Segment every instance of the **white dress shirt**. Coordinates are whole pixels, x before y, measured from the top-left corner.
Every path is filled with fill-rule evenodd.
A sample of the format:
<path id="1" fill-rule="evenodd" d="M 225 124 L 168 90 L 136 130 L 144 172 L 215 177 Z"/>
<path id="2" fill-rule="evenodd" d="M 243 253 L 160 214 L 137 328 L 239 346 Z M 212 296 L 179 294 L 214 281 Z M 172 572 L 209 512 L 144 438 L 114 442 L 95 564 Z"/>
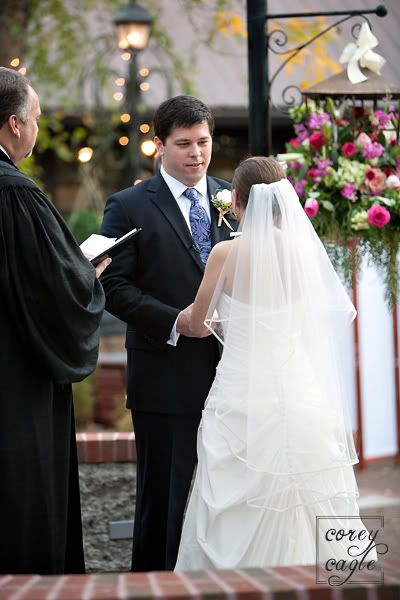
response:
<path id="1" fill-rule="evenodd" d="M 191 232 L 191 228 L 189 218 L 191 203 L 190 199 L 183 195 L 189 186 L 184 184 L 173 177 L 166 172 L 163 166 L 161 166 L 160 173 L 175 199 Z M 211 221 L 210 208 L 207 192 L 207 180 L 205 174 L 200 181 L 195 186 L 191 186 L 198 192 L 199 203 L 206 212 L 210 221 Z"/>
<path id="2" fill-rule="evenodd" d="M 11 161 L 11 158 L 8 153 L 2 145 L 0 143 L 0 150 L 2 150 Z"/>
<path id="3" fill-rule="evenodd" d="M 191 231 L 189 216 L 191 204 L 190 199 L 183 195 L 188 186 L 184 184 L 166 172 L 163 166 L 160 167 L 160 173 L 175 199 L 180 209 L 190 231 Z M 207 180 L 205 174 L 200 181 L 196 185 L 192 186 L 198 192 L 199 202 L 206 212 L 211 223 L 210 206 L 207 193 Z M 179 314 L 171 331 L 170 337 L 166 343 L 170 345 L 176 346 L 180 335 L 176 330 L 177 321 L 179 317 Z"/>

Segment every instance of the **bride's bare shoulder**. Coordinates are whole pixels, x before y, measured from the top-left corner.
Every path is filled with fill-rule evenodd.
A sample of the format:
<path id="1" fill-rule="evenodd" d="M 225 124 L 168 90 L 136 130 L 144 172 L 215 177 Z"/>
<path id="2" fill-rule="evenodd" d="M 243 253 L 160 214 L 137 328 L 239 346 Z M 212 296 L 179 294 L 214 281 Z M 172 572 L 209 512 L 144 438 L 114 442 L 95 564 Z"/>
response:
<path id="1" fill-rule="evenodd" d="M 217 243 L 212 249 L 209 258 L 216 261 L 223 261 L 228 255 L 236 241 L 232 240 L 227 240 Z"/>

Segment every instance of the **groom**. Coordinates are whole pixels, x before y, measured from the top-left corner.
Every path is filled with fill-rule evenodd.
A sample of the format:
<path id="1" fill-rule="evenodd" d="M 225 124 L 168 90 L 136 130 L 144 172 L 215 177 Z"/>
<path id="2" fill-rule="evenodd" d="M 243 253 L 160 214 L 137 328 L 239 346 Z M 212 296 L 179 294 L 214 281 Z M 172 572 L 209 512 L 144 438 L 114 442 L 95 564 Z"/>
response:
<path id="1" fill-rule="evenodd" d="M 183 516 L 196 460 L 196 437 L 202 409 L 214 376 L 219 354 L 215 337 L 193 338 L 182 310 L 194 301 L 211 247 L 218 242 L 229 238 L 230 231 L 226 224 L 218 225 L 218 210 L 209 202 L 217 190 L 230 187 L 226 181 L 207 176 L 207 169 L 211 159 L 214 119 L 209 109 L 198 99 L 187 96 L 178 96 L 161 103 L 154 116 L 155 141 L 161 162 L 160 174 L 111 196 L 107 201 L 101 233 L 110 237 L 119 237 L 134 227 L 141 227 L 142 231 L 131 245 L 116 256 L 102 279 L 109 311 L 127 323 L 126 345 L 128 361 L 127 406 L 132 410 L 137 452 L 137 480 L 132 567 L 133 571 L 172 570 L 175 565 L 180 539 Z"/>

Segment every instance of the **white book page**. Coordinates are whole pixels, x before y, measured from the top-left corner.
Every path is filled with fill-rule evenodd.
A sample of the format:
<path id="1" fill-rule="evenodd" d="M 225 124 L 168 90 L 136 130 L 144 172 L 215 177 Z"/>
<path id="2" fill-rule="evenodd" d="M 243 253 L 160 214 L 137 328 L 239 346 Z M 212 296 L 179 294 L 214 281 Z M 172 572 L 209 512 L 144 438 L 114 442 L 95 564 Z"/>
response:
<path id="1" fill-rule="evenodd" d="M 110 248 L 115 244 L 117 238 L 110 238 L 97 234 L 91 234 L 80 246 L 82 252 L 87 256 L 93 257 L 98 255 L 104 252 Z"/>

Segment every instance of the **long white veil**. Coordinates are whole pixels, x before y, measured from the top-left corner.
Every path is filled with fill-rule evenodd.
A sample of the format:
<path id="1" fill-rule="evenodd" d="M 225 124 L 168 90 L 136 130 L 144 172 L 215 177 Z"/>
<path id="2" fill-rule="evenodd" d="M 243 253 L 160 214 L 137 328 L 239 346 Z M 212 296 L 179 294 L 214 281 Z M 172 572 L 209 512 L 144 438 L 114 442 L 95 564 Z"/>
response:
<path id="1" fill-rule="evenodd" d="M 294 506 L 311 504 L 335 496 L 345 497 L 358 495 L 351 466 L 358 461 L 354 446 L 342 380 L 341 345 L 343 333 L 355 317 L 355 310 L 304 210 L 293 187 L 287 179 L 272 183 L 252 186 L 247 208 L 241 224 L 241 235 L 233 240 L 206 317 L 206 324 L 224 346 L 223 355 L 217 370 L 213 393 L 217 393 L 216 413 L 221 433 L 231 453 L 246 464 L 247 481 L 237 483 L 248 487 L 248 504 L 282 511 Z"/>

